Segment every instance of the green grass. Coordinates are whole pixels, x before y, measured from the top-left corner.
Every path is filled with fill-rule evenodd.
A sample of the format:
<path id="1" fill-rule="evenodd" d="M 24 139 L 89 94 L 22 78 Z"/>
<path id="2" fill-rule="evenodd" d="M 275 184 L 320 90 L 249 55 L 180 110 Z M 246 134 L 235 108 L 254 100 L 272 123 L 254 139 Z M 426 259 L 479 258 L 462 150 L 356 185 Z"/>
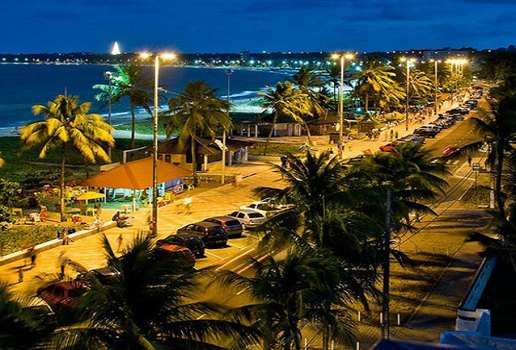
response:
<path id="1" fill-rule="evenodd" d="M 296 155 L 302 155 L 303 153 L 297 144 L 273 143 L 269 143 L 267 152 L 267 156 L 280 156 L 289 153 Z M 255 143 L 253 147 L 249 149 L 249 155 L 262 156 L 265 148 L 265 143 Z"/>
<path id="2" fill-rule="evenodd" d="M 57 230 L 63 228 L 64 226 L 56 227 L 52 225 L 16 225 L 0 233 L 0 256 L 2 256 L 25 249 L 30 246 L 46 242 L 57 238 Z M 72 226 L 68 226 L 67 229 Z"/>

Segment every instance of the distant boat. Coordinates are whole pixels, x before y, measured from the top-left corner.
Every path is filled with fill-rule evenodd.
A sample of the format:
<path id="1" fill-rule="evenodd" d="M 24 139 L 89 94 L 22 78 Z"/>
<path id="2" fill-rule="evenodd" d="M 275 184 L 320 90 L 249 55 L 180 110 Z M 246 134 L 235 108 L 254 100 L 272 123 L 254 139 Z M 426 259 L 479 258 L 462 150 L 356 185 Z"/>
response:
<path id="1" fill-rule="evenodd" d="M 115 41 L 112 49 L 111 52 L 112 55 L 117 55 L 121 54 L 120 48 L 119 47 L 118 42 Z"/>

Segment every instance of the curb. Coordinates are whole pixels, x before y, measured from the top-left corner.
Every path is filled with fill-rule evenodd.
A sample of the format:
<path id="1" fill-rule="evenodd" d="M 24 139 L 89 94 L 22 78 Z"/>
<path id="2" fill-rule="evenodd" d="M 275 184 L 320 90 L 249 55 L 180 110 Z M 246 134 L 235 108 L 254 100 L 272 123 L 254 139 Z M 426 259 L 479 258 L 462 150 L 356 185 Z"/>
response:
<path id="1" fill-rule="evenodd" d="M 116 222 L 112 221 L 107 221 L 101 225 L 99 229 L 92 229 L 82 230 L 75 233 L 69 235 L 70 238 L 74 240 L 84 238 L 100 232 L 105 231 L 112 228 L 117 227 Z M 19 251 L 0 257 L 0 266 L 19 260 L 29 257 L 29 252 L 25 249 L 26 250 Z M 62 245 L 62 240 L 58 239 L 53 239 L 53 240 L 41 243 L 35 246 L 35 252 L 38 253 L 52 249 Z"/>

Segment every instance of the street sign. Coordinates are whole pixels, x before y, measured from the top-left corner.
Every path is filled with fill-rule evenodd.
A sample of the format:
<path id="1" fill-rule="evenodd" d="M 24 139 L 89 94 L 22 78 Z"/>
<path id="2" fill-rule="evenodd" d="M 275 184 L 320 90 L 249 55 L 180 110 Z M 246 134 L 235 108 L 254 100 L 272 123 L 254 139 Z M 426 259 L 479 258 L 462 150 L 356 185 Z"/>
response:
<path id="1" fill-rule="evenodd" d="M 480 164 L 478 163 L 473 163 L 472 167 L 473 171 L 479 171 L 480 169 Z"/>

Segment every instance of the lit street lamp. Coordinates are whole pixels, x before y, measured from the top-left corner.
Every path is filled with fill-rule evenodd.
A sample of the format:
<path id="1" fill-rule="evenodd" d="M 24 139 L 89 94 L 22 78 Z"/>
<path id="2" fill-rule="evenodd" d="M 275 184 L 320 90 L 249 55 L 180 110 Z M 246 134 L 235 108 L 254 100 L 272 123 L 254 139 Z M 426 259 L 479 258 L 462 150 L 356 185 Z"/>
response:
<path id="1" fill-rule="evenodd" d="M 354 58 L 354 55 L 350 53 L 344 54 L 333 54 L 332 57 L 334 59 L 340 59 L 340 66 L 341 70 L 340 73 L 339 96 L 339 101 L 338 110 L 340 127 L 339 130 L 339 140 L 340 144 L 339 146 L 339 150 L 342 150 L 343 144 L 343 138 L 344 106 L 344 101 L 343 97 L 344 89 L 344 83 L 345 63 L 346 59 L 350 60 Z M 342 158 L 342 151 L 338 151 L 339 158 Z"/>
<path id="2" fill-rule="evenodd" d="M 435 114 L 437 117 L 438 111 L 438 63 L 442 62 L 441 61 L 436 59 L 434 60 L 430 60 L 434 62 L 434 79 L 435 97 L 434 106 L 435 110 Z"/>
<path id="3" fill-rule="evenodd" d="M 151 222 L 149 225 L 150 230 L 152 231 L 152 235 L 157 235 L 158 215 L 158 194 L 157 177 L 158 143 L 158 115 L 159 103 L 158 99 L 159 97 L 158 93 L 159 87 L 159 68 L 160 58 L 164 60 L 170 60 L 175 58 L 175 54 L 171 53 L 156 53 L 152 54 L 145 52 L 140 54 L 141 59 L 147 59 L 154 55 L 154 99 L 153 122 L 153 160 L 152 183 L 153 187 L 152 194 L 152 215 Z"/>
<path id="4" fill-rule="evenodd" d="M 225 174 L 226 152 L 226 130 L 224 127 L 223 134 L 223 138 L 222 163 L 222 167 L 221 184 L 225 184 Z M 227 113 L 229 119 L 230 103 L 230 79 L 231 75 L 235 72 L 231 69 L 227 69 L 225 73 L 226 73 L 227 79 L 227 96 L 228 108 Z"/>
<path id="5" fill-rule="evenodd" d="M 104 73 L 104 78 L 107 80 L 108 84 L 108 122 L 110 126 L 112 123 L 112 82 L 113 76 L 112 72 L 108 71 Z M 111 160 L 112 153 L 112 150 L 110 146 L 108 148 L 108 155 Z"/>
<path id="6" fill-rule="evenodd" d="M 409 102 L 410 82 L 410 64 L 416 61 L 415 59 L 411 58 L 402 58 L 401 60 L 405 62 L 406 64 L 406 96 L 405 117 L 405 123 L 406 131 L 408 131 L 409 127 Z"/>

